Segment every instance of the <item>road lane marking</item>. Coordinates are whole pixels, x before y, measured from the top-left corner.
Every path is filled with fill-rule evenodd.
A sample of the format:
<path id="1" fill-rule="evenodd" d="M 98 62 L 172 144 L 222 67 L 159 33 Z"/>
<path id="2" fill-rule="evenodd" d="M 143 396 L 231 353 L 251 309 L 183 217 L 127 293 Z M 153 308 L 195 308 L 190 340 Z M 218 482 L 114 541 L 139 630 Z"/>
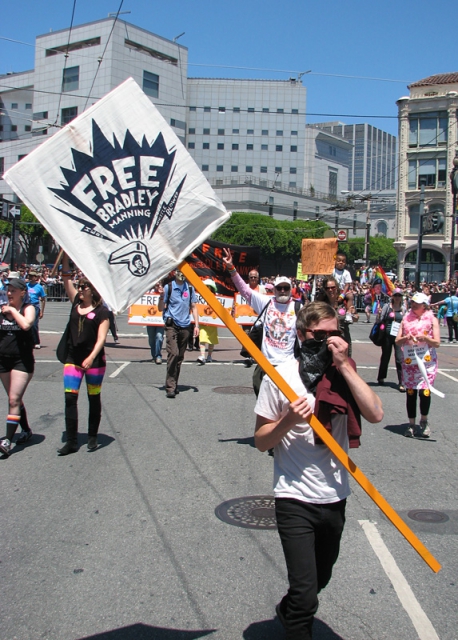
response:
<path id="1" fill-rule="evenodd" d="M 452 380 L 458 382 L 458 378 L 452 376 L 447 373 L 444 372 L 444 370 L 438 370 L 438 374 L 439 373 Z"/>
<path id="2" fill-rule="evenodd" d="M 122 370 L 130 364 L 130 362 L 127 362 L 125 361 L 109 376 L 109 378 L 113 378 L 117 377 Z"/>
<path id="3" fill-rule="evenodd" d="M 407 581 L 397 565 L 392 555 L 384 543 L 380 534 L 377 529 L 375 524 L 365 520 L 358 520 L 368 540 L 393 586 L 403 607 L 412 621 L 418 635 L 419 640 L 439 640 L 439 637 L 426 614 L 421 607 Z"/>

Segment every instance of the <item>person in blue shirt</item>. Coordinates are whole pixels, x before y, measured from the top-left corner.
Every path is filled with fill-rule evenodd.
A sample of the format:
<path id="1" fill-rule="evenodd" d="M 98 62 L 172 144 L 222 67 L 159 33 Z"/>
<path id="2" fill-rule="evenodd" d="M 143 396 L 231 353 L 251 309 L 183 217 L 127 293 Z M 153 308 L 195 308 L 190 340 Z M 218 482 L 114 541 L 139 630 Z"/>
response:
<path id="1" fill-rule="evenodd" d="M 451 288 L 448 297 L 431 305 L 437 308 L 444 304 L 448 307 L 445 313 L 445 317 L 447 324 L 449 336 L 448 343 L 458 342 L 458 298 L 456 295 L 456 289 Z"/>
<path id="2" fill-rule="evenodd" d="M 46 293 L 39 281 L 39 274 L 35 271 L 29 271 L 27 287 L 30 302 L 36 308 L 36 319 L 32 331 L 33 340 L 34 340 L 35 349 L 40 349 L 41 347 L 38 327 L 39 321 L 43 316 L 46 302 Z"/>
<path id="3" fill-rule="evenodd" d="M 195 338 L 199 336 L 199 321 L 196 304 L 197 300 L 194 289 L 190 287 L 181 271 L 177 270 L 174 279 L 164 287 L 164 292 L 159 299 L 159 310 L 163 312 L 166 338 L 167 364 L 166 382 L 165 386 L 167 398 L 175 398 L 179 392 L 177 387 L 181 366 L 191 332 L 191 314 L 194 321 L 193 334 Z"/>

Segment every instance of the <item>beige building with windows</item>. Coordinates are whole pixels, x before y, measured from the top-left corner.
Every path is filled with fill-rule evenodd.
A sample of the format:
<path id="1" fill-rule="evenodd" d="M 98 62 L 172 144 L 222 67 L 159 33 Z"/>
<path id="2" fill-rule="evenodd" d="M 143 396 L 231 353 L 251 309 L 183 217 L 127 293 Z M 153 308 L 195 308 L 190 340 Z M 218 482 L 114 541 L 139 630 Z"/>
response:
<path id="1" fill-rule="evenodd" d="M 435 213 L 442 226 L 434 233 L 423 235 L 420 269 L 420 281 L 439 281 L 455 272 L 456 263 L 450 266 L 452 219 L 452 196 L 449 176 L 457 150 L 458 72 L 431 76 L 409 85 L 410 95 L 397 100 L 399 112 L 399 171 L 397 205 L 398 214 L 395 247 L 398 253 L 399 276 L 411 280 L 415 280 L 416 254 L 420 221 L 420 203 L 421 187 L 424 183 L 424 213 Z"/>

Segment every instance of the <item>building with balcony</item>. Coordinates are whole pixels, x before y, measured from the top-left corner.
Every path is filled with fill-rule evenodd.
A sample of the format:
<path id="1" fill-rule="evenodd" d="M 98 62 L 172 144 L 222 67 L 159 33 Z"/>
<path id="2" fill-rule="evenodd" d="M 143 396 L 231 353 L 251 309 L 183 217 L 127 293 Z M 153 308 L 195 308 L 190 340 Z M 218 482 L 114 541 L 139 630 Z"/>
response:
<path id="1" fill-rule="evenodd" d="M 399 115 L 399 162 L 397 207 L 398 215 L 395 247 L 398 253 L 399 271 L 406 279 L 415 280 L 416 252 L 419 236 L 421 193 L 424 184 L 424 213 L 435 213 L 442 223 L 436 232 L 423 236 L 420 266 L 420 280 L 437 281 L 454 274 L 456 269 L 456 256 L 450 265 L 452 226 L 452 197 L 448 175 L 453 166 L 453 159 L 457 152 L 458 72 L 434 75 L 409 85 L 410 95 L 397 100 Z"/>

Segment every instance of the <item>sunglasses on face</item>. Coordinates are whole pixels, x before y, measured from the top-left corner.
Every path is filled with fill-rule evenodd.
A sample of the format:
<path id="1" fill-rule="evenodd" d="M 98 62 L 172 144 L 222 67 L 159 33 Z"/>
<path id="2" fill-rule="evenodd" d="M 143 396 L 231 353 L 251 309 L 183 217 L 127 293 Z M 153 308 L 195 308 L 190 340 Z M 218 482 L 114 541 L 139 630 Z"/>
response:
<path id="1" fill-rule="evenodd" d="M 325 287 L 325 290 L 336 290 L 337 287 L 335 286 L 329 286 Z"/>
<path id="2" fill-rule="evenodd" d="M 314 341 L 319 342 L 324 342 L 327 338 L 335 336 L 339 337 L 343 336 L 340 330 L 333 330 L 329 331 L 323 330 L 313 330 L 307 329 L 306 332 L 312 333 Z"/>
<path id="3" fill-rule="evenodd" d="M 282 292 L 288 292 L 290 291 L 290 287 L 288 286 L 282 286 L 280 285 L 275 287 L 277 291 Z"/>
<path id="4" fill-rule="evenodd" d="M 77 289 L 80 290 L 84 291 L 89 289 L 91 288 L 87 285 L 78 285 Z"/>

